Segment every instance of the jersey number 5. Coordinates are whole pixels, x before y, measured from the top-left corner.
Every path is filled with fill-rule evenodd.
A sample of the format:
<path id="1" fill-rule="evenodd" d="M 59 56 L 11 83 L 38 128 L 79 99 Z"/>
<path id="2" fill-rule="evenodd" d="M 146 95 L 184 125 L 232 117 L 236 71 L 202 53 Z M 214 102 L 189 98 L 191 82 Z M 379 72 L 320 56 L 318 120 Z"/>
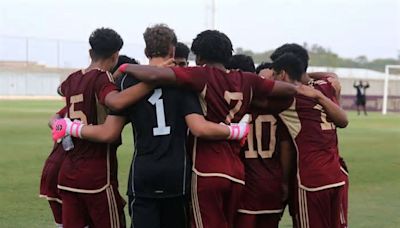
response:
<path id="1" fill-rule="evenodd" d="M 257 117 L 257 118 L 251 126 L 250 129 L 247 140 L 248 144 L 248 150 L 245 151 L 245 158 L 257 158 L 259 154 L 259 156 L 264 159 L 267 158 L 271 158 L 275 150 L 276 142 L 276 128 L 277 128 L 276 124 L 277 120 L 271 115 L 261 115 Z M 269 141 L 268 149 L 263 149 L 263 138 L 262 136 L 264 124 L 269 124 L 270 131 L 268 135 L 270 140 Z M 254 145 L 256 142 L 257 150 L 254 150 Z M 255 131 L 256 140 L 254 140 L 254 129 Z"/>
<path id="2" fill-rule="evenodd" d="M 155 89 L 153 94 L 152 95 L 148 100 L 149 104 L 155 105 L 156 111 L 157 127 L 153 128 L 153 135 L 156 136 L 162 135 L 166 135 L 170 134 L 170 126 L 166 126 L 165 117 L 165 113 L 164 108 L 163 99 L 161 99 L 162 93 L 162 89 L 158 88 L 159 89 Z"/>
<path id="3" fill-rule="evenodd" d="M 82 123 L 87 124 L 87 118 L 84 112 L 83 111 L 79 111 L 75 110 L 75 104 L 78 103 L 83 102 L 83 94 L 79 94 L 77 95 L 71 96 L 70 99 L 69 117 L 71 119 L 80 119 Z"/>

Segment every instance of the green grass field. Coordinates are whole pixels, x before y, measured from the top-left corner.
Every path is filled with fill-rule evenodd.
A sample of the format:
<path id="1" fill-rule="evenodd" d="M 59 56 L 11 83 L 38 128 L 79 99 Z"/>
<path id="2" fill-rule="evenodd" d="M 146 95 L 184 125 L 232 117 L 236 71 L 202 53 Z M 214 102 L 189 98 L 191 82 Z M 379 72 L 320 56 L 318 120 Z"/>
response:
<path id="1" fill-rule="evenodd" d="M 39 184 L 41 172 L 44 162 L 50 151 L 52 143 L 50 137 L 50 131 L 47 126 L 47 121 L 51 114 L 58 110 L 62 105 L 62 101 L 0 101 L 0 193 L 0 228 L 17 227 L 54 227 L 54 225 L 48 205 L 45 200 L 38 198 Z M 400 227 L 400 114 L 390 114 L 386 116 L 376 113 L 371 113 L 368 117 L 358 116 L 350 112 L 350 124 L 347 129 L 340 130 L 340 149 L 348 164 L 350 171 L 350 200 L 349 223 L 350 227 Z M 124 132 L 123 143 L 118 154 L 120 163 L 119 177 L 122 194 L 126 191 L 127 174 L 132 156 L 132 147 L 131 130 L 128 126 Z M 290 227 L 287 216 L 285 216 L 281 227 Z"/>

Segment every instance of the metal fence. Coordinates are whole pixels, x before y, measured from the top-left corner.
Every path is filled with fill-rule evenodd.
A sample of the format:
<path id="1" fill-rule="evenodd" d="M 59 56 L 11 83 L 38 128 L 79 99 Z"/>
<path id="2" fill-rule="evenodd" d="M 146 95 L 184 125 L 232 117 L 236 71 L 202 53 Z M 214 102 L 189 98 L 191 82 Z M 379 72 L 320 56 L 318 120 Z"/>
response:
<path id="1" fill-rule="evenodd" d="M 63 68 L 80 68 L 86 66 L 89 62 L 89 53 L 88 55 L 89 45 L 87 41 L 77 41 L 57 39 L 26 37 L 0 36 L 0 61 L 19 61 L 28 63 L 33 62 L 50 67 Z M 126 43 L 126 41 L 121 51 L 121 54 L 125 54 L 142 62 L 145 62 L 144 49 L 144 44 Z"/>

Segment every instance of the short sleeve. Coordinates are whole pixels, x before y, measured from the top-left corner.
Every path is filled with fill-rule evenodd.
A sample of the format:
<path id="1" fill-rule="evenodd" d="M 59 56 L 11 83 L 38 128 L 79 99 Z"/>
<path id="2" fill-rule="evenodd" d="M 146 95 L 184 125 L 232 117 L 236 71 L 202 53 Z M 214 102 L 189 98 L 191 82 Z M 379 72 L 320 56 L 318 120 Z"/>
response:
<path id="1" fill-rule="evenodd" d="M 185 116 L 191 114 L 198 114 L 203 115 L 202 109 L 200 104 L 198 96 L 196 93 L 189 91 L 184 91 L 183 98 L 183 103 L 182 110 L 183 116 Z"/>
<path id="2" fill-rule="evenodd" d="M 61 84 L 57 89 L 57 93 L 61 96 L 65 97 L 65 90 L 67 86 L 68 82 L 68 78 L 61 83 Z"/>
<path id="3" fill-rule="evenodd" d="M 113 82 L 112 76 L 107 72 L 105 72 L 100 74 L 99 74 L 94 86 L 96 95 L 99 100 L 100 103 L 104 105 L 105 103 L 105 97 L 111 92 L 117 90 L 117 88 Z"/>
<path id="4" fill-rule="evenodd" d="M 207 79 L 209 75 L 206 68 L 204 67 L 171 67 L 171 68 L 174 72 L 178 83 L 186 88 L 188 88 L 197 92 L 201 92 L 201 91 L 204 87 L 207 81 Z"/>

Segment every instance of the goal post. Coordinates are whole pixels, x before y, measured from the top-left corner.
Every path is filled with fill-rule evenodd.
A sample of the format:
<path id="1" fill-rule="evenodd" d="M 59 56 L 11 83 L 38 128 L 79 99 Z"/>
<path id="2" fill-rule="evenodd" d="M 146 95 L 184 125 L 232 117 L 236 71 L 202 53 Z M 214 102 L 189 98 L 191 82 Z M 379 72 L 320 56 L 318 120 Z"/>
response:
<path id="1" fill-rule="evenodd" d="M 388 96 L 389 85 L 390 71 L 392 69 L 400 69 L 400 65 L 386 65 L 385 68 L 384 88 L 383 100 L 382 109 L 382 114 L 385 115 L 387 114 L 387 110 Z"/>

